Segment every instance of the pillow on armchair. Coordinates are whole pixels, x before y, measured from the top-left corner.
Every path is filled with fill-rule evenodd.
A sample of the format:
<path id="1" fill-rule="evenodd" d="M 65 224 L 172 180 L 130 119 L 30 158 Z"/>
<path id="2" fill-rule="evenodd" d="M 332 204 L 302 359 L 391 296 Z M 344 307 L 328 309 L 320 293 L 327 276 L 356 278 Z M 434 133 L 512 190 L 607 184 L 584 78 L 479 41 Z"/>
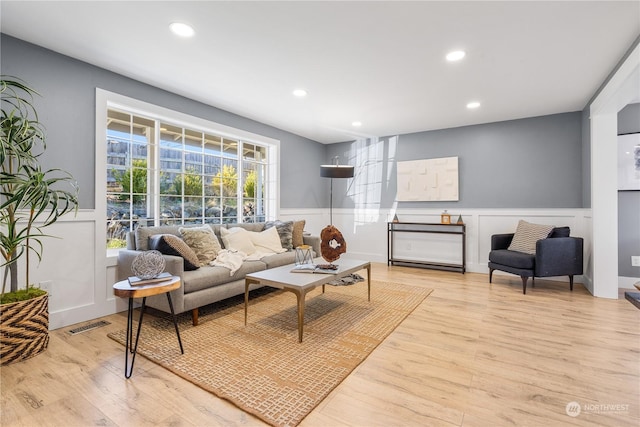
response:
<path id="1" fill-rule="evenodd" d="M 516 251 L 534 255 L 536 252 L 536 241 L 549 237 L 554 228 L 554 225 L 547 225 L 530 223 L 523 220 L 520 220 L 508 250 Z"/>

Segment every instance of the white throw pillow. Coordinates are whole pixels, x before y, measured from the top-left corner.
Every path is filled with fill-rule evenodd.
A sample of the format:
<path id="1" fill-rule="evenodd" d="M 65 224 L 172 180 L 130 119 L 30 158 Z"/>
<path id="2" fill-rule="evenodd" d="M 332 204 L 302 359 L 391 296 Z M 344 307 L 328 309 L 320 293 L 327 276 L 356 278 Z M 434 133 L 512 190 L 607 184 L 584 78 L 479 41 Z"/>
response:
<path id="1" fill-rule="evenodd" d="M 256 252 L 256 248 L 252 242 L 248 231 L 239 227 L 235 227 L 228 229 L 221 227 L 220 230 L 222 240 L 226 249 L 245 253 L 246 255 L 250 255 Z"/>
<path id="2" fill-rule="evenodd" d="M 274 226 L 261 232 L 248 232 L 248 233 L 253 244 L 258 251 L 272 253 L 281 253 L 287 251 L 282 246 L 280 237 L 278 231 Z"/>

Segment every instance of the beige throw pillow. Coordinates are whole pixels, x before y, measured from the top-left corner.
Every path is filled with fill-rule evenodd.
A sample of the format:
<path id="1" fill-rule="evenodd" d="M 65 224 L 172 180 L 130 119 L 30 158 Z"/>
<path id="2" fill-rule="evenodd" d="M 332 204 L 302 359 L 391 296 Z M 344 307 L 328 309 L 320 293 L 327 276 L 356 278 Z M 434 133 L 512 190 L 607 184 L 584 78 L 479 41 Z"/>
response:
<path id="1" fill-rule="evenodd" d="M 259 252 L 280 253 L 287 251 L 282 246 L 280 237 L 276 228 L 272 227 L 261 232 L 247 232 L 253 244 Z"/>
<path id="2" fill-rule="evenodd" d="M 535 224 L 520 220 L 511 243 L 508 249 L 511 250 L 531 254 L 536 254 L 536 241 L 547 238 L 553 230 L 554 226 L 550 225 Z"/>
<path id="3" fill-rule="evenodd" d="M 220 229 L 221 234 L 221 238 L 227 250 L 242 252 L 247 255 L 250 255 L 256 252 L 256 248 L 252 242 L 250 236 L 249 237 L 250 232 L 240 227 L 234 227 L 230 229 L 223 228 Z"/>
<path id="4" fill-rule="evenodd" d="M 303 233 L 305 225 L 305 220 L 301 220 L 299 221 L 294 221 L 293 226 L 292 237 L 292 241 L 293 249 L 303 245 L 304 243 L 303 237 Z"/>
<path id="5" fill-rule="evenodd" d="M 202 266 L 207 265 L 217 257 L 218 252 L 222 249 L 216 236 L 209 225 L 204 225 L 200 227 L 180 227 L 179 231 L 184 241 L 196 254 Z"/>
<path id="6" fill-rule="evenodd" d="M 288 221 L 284 222 L 277 220 L 275 221 L 269 221 L 265 223 L 264 228 L 265 230 L 274 226 L 277 230 L 281 240 L 281 246 L 286 249 L 289 250 L 293 249 L 292 235 L 293 229 L 293 221 Z"/>

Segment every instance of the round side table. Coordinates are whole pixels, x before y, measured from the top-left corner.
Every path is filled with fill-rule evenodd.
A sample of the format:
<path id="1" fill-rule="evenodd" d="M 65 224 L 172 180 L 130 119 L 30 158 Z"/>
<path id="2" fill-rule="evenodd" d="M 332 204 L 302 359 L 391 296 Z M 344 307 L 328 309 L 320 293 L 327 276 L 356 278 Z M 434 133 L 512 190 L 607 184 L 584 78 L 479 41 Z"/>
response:
<path id="1" fill-rule="evenodd" d="M 125 355 L 125 378 L 130 378 L 132 374 L 136 355 L 143 317 L 145 310 L 147 297 L 163 294 L 166 294 L 178 340 L 182 355 L 184 352 L 176 317 L 174 311 L 170 292 L 181 287 L 180 277 L 172 276 L 161 282 L 151 283 L 139 285 L 131 285 L 128 280 L 121 281 L 113 285 L 113 291 L 116 296 L 129 299 L 128 304 L 127 330 L 126 334 Z M 142 298 L 142 303 L 140 309 L 140 315 L 136 335 L 135 344 L 133 341 L 133 302 L 134 298 Z M 129 353 L 132 354 L 131 364 L 129 368 Z"/>

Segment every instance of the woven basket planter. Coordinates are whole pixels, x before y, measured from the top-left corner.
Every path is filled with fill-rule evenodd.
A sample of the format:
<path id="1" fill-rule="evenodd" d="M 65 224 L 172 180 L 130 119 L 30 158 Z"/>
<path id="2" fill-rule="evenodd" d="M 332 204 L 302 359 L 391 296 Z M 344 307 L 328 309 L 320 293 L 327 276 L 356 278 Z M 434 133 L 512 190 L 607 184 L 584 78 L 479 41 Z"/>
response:
<path id="1" fill-rule="evenodd" d="M 0 365 L 5 365 L 30 358 L 42 352 L 47 348 L 49 341 L 48 294 L 30 300 L 0 305 Z"/>

